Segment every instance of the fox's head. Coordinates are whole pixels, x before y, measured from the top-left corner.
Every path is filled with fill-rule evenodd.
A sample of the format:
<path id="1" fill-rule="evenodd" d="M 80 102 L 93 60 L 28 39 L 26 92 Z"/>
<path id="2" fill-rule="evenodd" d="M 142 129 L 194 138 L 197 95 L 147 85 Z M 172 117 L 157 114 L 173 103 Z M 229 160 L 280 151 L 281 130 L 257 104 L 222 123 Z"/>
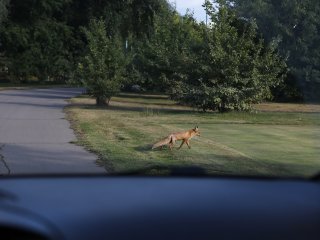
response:
<path id="1" fill-rule="evenodd" d="M 200 136 L 200 132 L 198 126 L 196 126 L 193 130 L 193 131 L 195 134 L 195 136 Z"/>

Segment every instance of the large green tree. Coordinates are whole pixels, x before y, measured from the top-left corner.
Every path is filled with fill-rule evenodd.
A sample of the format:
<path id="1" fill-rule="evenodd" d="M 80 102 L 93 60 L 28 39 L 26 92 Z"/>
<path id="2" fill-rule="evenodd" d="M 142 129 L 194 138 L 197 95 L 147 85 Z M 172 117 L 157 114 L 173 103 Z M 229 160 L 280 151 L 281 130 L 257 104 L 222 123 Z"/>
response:
<path id="1" fill-rule="evenodd" d="M 110 0 L 106 1 L 96 0 L 71 0 L 69 6 L 65 10 L 65 15 L 69 24 L 75 27 L 80 26 L 86 26 L 92 18 L 102 18 L 106 22 L 108 34 L 118 30 L 122 35 L 122 37 L 126 37 L 131 34 L 138 35 L 144 35 L 152 30 L 153 23 L 153 19 L 160 6 L 161 2 L 166 0 Z"/>
<path id="2" fill-rule="evenodd" d="M 277 92 L 282 95 L 278 97 L 291 98 L 301 98 L 305 100 L 320 100 L 320 43 L 320 1 L 316 0 L 233 0 L 233 6 L 237 12 L 238 16 L 249 19 L 254 18 L 259 26 L 259 30 L 263 35 L 267 42 L 271 42 L 275 37 L 281 40 L 278 48 L 282 56 L 287 58 L 287 64 L 289 68 L 289 72 L 284 91 Z"/>
<path id="3" fill-rule="evenodd" d="M 121 36 L 123 46 L 127 40 L 129 45 L 133 43 L 128 41 L 134 37 L 139 38 L 146 38 L 152 32 L 153 26 L 153 20 L 160 2 L 156 0 L 113 0 L 107 1 L 93 0 L 11 0 L 8 6 L 1 3 L 8 3 L 8 0 L 2 0 L 0 5 L 0 20 L 6 16 L 6 6 L 10 9 L 7 21 L 5 21 L 0 41 L 2 45 L 1 52 L 5 57 L 7 65 L 11 74 L 15 80 L 36 79 L 40 81 L 48 80 L 59 80 L 63 81 L 69 78 L 73 73 L 77 64 L 85 54 L 86 44 L 86 39 L 80 29 L 87 26 L 92 18 L 102 18 L 107 26 L 107 34 L 112 35 L 116 34 Z"/>
<path id="4" fill-rule="evenodd" d="M 104 20 L 98 20 L 92 19 L 88 28 L 84 28 L 84 32 L 88 43 L 88 48 L 87 53 L 83 60 L 79 65 L 79 77 L 83 84 L 87 89 L 90 95 L 96 98 L 96 105 L 109 105 L 109 102 L 112 96 L 116 95 L 120 90 L 123 79 L 123 77 L 125 66 L 125 58 L 123 48 L 119 37 L 115 35 L 108 36 Z"/>
<path id="5" fill-rule="evenodd" d="M 200 26 L 194 19 L 192 15 L 188 14 L 181 16 L 175 11 L 175 9 L 166 2 L 163 2 L 161 9 L 155 17 L 154 26 L 154 31 L 150 38 L 144 41 L 137 41 L 134 47 L 133 69 L 131 77 L 135 79 L 138 84 L 149 90 L 165 91 L 168 92 L 177 81 L 184 79 L 187 77 L 186 73 L 192 71 L 192 67 L 190 70 L 190 63 L 194 56 L 191 55 L 197 51 L 194 46 L 198 45 L 202 38 L 199 33 Z"/>
<path id="6" fill-rule="evenodd" d="M 197 78 L 189 79 L 185 81 L 178 82 L 173 95 L 179 101 L 204 110 L 217 110 L 221 112 L 232 110 L 247 110 L 251 108 L 251 104 L 256 103 L 271 97 L 271 88 L 276 87 L 281 82 L 283 74 L 285 70 L 285 64 L 276 53 L 275 43 L 266 46 L 257 34 L 257 25 L 253 22 L 237 18 L 235 13 L 229 6 L 227 1 L 217 1 L 219 7 L 217 10 L 212 3 L 207 1 L 205 5 L 207 12 L 211 19 L 211 23 L 205 32 L 204 38 L 206 45 L 198 56 L 194 59 L 194 63 L 189 66 L 191 68 L 195 67 L 198 61 L 201 63 L 200 68 L 200 72 L 196 73 Z"/>
<path id="7" fill-rule="evenodd" d="M 10 72 L 16 80 L 24 80 L 34 76 L 39 80 L 62 79 L 66 78 L 70 73 L 72 66 L 72 52 L 71 52 L 73 41 L 72 28 L 65 24 L 59 17 L 65 7 L 69 4 L 70 0 L 59 0 L 55 1 L 47 0 L 27 0 L 25 1 L 11 0 L 10 5 L 10 12 L 9 17 L 4 26 L 5 28 L 1 38 L 3 44 L 2 49 L 8 61 L 7 64 Z"/>

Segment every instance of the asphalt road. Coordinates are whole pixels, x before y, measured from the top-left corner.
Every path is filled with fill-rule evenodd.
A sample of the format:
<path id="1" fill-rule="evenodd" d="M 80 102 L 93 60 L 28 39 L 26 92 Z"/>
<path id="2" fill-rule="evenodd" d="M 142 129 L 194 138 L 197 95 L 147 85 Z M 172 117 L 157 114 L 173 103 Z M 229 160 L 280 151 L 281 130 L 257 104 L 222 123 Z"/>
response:
<path id="1" fill-rule="evenodd" d="M 50 89 L 13 90 L 0 91 L 0 175 L 17 174 L 59 174 L 102 173 L 106 172 L 104 168 L 98 166 L 96 163 L 97 156 L 88 152 L 81 147 L 70 143 L 76 139 L 68 121 L 66 119 L 62 109 L 69 103 L 66 100 L 81 93 L 82 89 L 70 88 L 56 88 Z"/>

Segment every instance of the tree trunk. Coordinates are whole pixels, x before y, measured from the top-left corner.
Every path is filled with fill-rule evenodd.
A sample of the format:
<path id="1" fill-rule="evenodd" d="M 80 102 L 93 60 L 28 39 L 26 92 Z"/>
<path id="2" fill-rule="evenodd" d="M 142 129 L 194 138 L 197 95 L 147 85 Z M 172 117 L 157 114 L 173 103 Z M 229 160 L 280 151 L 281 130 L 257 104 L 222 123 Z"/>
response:
<path id="1" fill-rule="evenodd" d="M 218 105 L 218 110 L 220 113 L 224 113 L 228 111 L 229 110 L 225 107 L 225 103 L 223 102 Z"/>
<path id="2" fill-rule="evenodd" d="M 100 96 L 96 97 L 96 105 L 99 106 L 108 106 L 109 102 L 107 104 L 107 100 L 106 97 L 103 97 Z"/>
<path id="3" fill-rule="evenodd" d="M 99 106 L 109 106 L 110 98 L 99 96 L 97 97 L 96 98 L 96 105 Z"/>

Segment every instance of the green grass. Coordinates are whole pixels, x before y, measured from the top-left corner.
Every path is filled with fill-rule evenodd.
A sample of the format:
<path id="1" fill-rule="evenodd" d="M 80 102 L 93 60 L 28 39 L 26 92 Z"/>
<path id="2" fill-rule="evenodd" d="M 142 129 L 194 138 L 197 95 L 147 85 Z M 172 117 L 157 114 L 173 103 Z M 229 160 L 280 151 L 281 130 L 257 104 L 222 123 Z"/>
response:
<path id="1" fill-rule="evenodd" d="M 244 175 L 290 177 L 309 177 L 320 171 L 320 150 L 319 146 L 320 134 L 320 113 L 285 112 L 227 113 L 223 114 L 215 113 L 201 113 L 187 107 L 177 105 L 165 96 L 158 95 L 123 94 L 112 99 L 111 106 L 107 108 L 98 108 L 94 106 L 94 100 L 82 97 L 72 99 L 72 105 L 66 109 L 73 128 L 78 132 L 78 144 L 82 145 L 100 156 L 99 162 L 111 173 L 123 172 L 149 168 L 148 174 L 167 174 L 166 168 L 176 167 L 195 166 L 205 170 L 207 174 L 230 175 Z M 151 151 L 151 145 L 172 132 L 188 130 L 198 124 L 202 135 L 191 140 L 191 150 L 185 146 L 180 150 L 175 149 L 171 151 L 167 149 Z"/>

